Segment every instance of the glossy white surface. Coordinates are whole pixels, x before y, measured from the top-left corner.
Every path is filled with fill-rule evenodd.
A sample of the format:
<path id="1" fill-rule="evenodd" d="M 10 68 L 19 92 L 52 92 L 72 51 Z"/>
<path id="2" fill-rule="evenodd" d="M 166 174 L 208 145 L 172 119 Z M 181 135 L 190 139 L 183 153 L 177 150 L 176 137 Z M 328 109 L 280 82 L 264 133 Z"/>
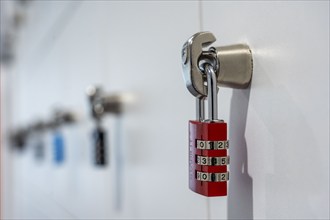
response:
<path id="1" fill-rule="evenodd" d="M 254 64 L 254 72 L 251 91 L 234 91 L 231 100 L 231 108 L 227 108 L 228 104 L 219 101 L 230 114 L 231 174 L 231 192 L 228 203 L 228 218 L 245 218 L 249 216 L 258 219 L 329 219 L 329 2 L 291 2 L 207 2 L 203 3 L 204 29 L 212 31 L 218 38 L 218 42 L 223 45 L 241 42 L 248 43 L 253 52 Z"/>

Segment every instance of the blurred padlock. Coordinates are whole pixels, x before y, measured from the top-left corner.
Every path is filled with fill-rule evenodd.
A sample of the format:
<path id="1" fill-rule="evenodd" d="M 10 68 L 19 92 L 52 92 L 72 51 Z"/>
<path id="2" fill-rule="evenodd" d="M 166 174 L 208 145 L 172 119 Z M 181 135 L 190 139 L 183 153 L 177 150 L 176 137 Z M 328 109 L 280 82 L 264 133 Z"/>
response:
<path id="1" fill-rule="evenodd" d="M 106 134 L 104 130 L 101 126 L 97 126 L 93 133 L 94 149 L 94 156 L 95 164 L 98 165 L 106 165 L 107 163 L 107 159 L 106 154 L 107 156 L 106 138 Z"/>
<path id="2" fill-rule="evenodd" d="M 65 144 L 63 134 L 59 131 L 55 131 L 53 135 L 53 142 L 54 162 L 57 164 L 62 164 L 64 162 L 65 156 Z"/>

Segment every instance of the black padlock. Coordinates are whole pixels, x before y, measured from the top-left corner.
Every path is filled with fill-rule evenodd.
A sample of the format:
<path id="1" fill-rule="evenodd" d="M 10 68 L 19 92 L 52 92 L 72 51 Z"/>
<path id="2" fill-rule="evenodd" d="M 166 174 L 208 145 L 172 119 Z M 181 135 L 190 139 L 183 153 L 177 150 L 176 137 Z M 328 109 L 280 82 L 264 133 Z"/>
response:
<path id="1" fill-rule="evenodd" d="M 103 166 L 107 164 L 107 160 L 106 153 L 107 155 L 106 138 L 106 133 L 102 127 L 100 126 L 99 126 L 94 130 L 93 134 L 94 146 L 94 154 L 95 164 Z"/>

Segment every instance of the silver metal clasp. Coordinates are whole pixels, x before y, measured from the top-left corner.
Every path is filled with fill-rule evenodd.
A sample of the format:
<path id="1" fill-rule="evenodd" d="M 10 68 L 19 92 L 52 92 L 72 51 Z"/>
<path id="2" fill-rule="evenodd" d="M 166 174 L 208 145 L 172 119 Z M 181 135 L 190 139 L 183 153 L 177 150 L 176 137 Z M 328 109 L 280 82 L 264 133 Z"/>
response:
<path id="1" fill-rule="evenodd" d="M 211 33 L 207 32 L 199 32 L 194 35 L 190 38 L 188 40 L 183 46 L 182 51 L 182 62 L 183 74 L 186 85 L 188 89 L 195 97 L 200 98 L 207 96 L 207 91 L 205 85 L 204 86 L 205 77 L 202 73 L 199 67 L 199 59 L 203 51 L 203 47 L 206 47 L 215 42 L 216 38 Z"/>
<path id="2" fill-rule="evenodd" d="M 183 75 L 187 88 L 199 101 L 208 96 L 206 87 L 207 83 L 206 75 L 204 69 L 203 69 L 206 63 L 212 66 L 216 75 L 217 86 L 221 86 L 233 88 L 243 89 L 248 87 L 252 79 L 253 65 L 252 53 L 248 45 L 240 44 L 218 47 L 213 47 L 203 50 L 203 48 L 210 46 L 216 39 L 212 33 L 208 32 L 199 32 L 194 35 L 183 45 L 182 52 L 182 59 Z"/>
<path id="3" fill-rule="evenodd" d="M 89 98 L 92 116 L 96 119 L 98 120 L 106 113 L 120 114 L 121 113 L 123 109 L 123 105 L 124 95 L 122 94 L 113 94 L 109 95 L 105 94 L 101 88 L 99 87 L 93 86 L 89 86 L 86 92 Z"/>

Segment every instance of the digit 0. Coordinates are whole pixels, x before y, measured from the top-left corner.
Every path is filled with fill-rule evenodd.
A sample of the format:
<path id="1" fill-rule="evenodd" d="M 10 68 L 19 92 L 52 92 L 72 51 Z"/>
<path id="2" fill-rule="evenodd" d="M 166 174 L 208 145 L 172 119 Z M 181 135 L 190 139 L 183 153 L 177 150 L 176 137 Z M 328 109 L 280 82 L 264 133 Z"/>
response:
<path id="1" fill-rule="evenodd" d="M 197 146 L 201 149 L 204 149 L 205 147 L 205 142 L 203 141 L 199 141 L 199 146 Z"/>

